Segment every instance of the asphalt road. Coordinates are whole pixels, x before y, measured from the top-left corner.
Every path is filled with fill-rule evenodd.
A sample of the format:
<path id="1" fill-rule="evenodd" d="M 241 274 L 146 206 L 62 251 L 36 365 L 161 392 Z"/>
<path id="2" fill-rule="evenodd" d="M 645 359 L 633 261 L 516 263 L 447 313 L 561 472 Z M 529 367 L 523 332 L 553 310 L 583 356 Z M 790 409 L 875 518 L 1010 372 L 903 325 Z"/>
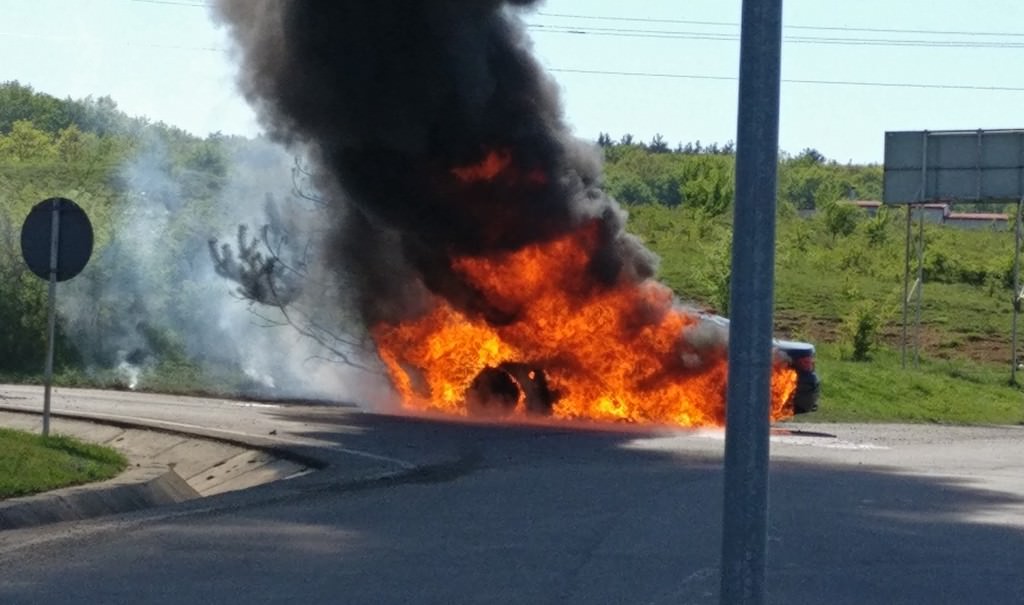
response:
<path id="1" fill-rule="evenodd" d="M 54 409 L 118 415 L 274 438 L 331 462 L 330 468 L 296 479 L 172 507 L 78 523 L 0 533 L 0 603 L 551 603 L 610 604 L 717 603 L 720 548 L 723 432 L 719 431 L 603 430 L 568 425 L 507 427 L 367 414 L 330 406 L 255 406 L 243 403 L 115 393 L 59 391 Z M 780 427 L 773 436 L 768 577 L 770 603 L 930 603 L 1024 604 L 1024 427 L 980 428 L 800 424 Z M 32 405 L 31 393 L 0 387 L 1 405 Z"/>

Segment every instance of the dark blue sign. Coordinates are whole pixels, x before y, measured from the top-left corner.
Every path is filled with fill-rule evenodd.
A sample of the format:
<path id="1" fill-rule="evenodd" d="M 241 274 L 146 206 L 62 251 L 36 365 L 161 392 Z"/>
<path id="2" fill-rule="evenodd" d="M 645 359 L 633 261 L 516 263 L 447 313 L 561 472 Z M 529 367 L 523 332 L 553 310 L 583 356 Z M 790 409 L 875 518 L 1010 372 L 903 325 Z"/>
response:
<path id="1" fill-rule="evenodd" d="M 72 201 L 65 198 L 51 198 L 41 202 L 32 208 L 24 223 L 21 234 L 21 244 L 23 257 L 30 270 L 36 275 L 45 280 L 49 280 L 51 271 L 51 250 L 55 211 L 58 215 L 57 232 L 58 236 L 56 274 L 56 281 L 65 281 L 77 275 L 86 265 L 91 255 L 93 244 L 93 232 L 91 224 L 84 210 Z"/>

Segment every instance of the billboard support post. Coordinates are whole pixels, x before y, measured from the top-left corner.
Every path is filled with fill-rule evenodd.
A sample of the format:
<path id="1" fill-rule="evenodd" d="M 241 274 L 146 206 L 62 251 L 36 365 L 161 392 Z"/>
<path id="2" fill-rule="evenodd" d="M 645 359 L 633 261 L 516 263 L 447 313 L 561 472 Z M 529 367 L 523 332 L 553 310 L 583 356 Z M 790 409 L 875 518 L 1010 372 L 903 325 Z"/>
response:
<path id="1" fill-rule="evenodd" d="M 1018 342 L 1018 319 L 1022 302 L 1020 278 L 1020 254 L 1022 242 L 1022 203 L 1024 199 L 1017 199 L 1014 230 L 1015 234 L 1014 273 L 1014 291 L 1011 335 L 1011 384 L 1017 385 L 1017 373 L 1019 362 L 1017 342 Z"/>
<path id="2" fill-rule="evenodd" d="M 901 362 L 902 368 L 906 369 L 907 354 L 909 297 L 910 297 L 909 285 L 910 265 L 910 257 L 911 251 L 910 247 L 912 227 L 912 206 L 908 204 L 906 208 L 906 226 L 904 278 L 902 304 L 902 327 L 901 350 Z"/>
<path id="3" fill-rule="evenodd" d="M 920 341 L 921 317 L 923 302 L 924 274 L 924 259 L 925 237 L 924 233 L 925 213 L 925 208 L 922 206 L 919 211 L 918 235 L 917 248 L 917 275 L 915 293 L 915 314 L 914 337 L 914 365 L 915 369 L 919 368 L 920 362 Z"/>

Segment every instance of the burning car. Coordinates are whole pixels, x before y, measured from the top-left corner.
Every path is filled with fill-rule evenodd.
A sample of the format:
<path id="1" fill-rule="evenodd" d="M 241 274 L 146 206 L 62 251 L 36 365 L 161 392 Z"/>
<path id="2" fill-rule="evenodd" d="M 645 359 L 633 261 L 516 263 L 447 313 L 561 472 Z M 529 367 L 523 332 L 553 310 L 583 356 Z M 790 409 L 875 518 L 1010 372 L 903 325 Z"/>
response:
<path id="1" fill-rule="evenodd" d="M 795 371 L 797 379 L 796 387 L 791 397 L 792 410 L 796 414 L 808 413 L 817 410 L 821 387 L 821 382 L 815 370 L 815 358 L 816 350 L 813 344 L 799 341 L 781 339 L 775 338 L 773 342 L 777 354 L 783 362 Z M 720 326 L 726 330 L 729 325 L 729 320 L 721 316 L 712 314 L 702 314 L 703 318 Z"/>
<path id="2" fill-rule="evenodd" d="M 794 413 L 799 414 L 812 412 L 817 410 L 820 393 L 821 382 L 815 370 L 815 348 L 813 344 L 798 341 L 782 340 L 776 339 L 775 344 L 777 351 L 786 356 L 788 363 L 796 372 L 797 384 L 791 400 Z"/>
<path id="3" fill-rule="evenodd" d="M 239 83 L 246 97 L 255 103 L 271 138 L 307 151 L 311 178 L 324 191 L 330 218 L 322 237 L 325 282 L 344 286 L 311 296 L 319 303 L 353 310 L 352 323 L 364 329 L 405 409 L 458 415 L 513 414 L 605 422 L 646 423 L 689 427 L 724 425 L 728 363 L 726 332 L 680 304 L 674 292 L 656 279 L 659 258 L 626 228 L 628 212 L 605 191 L 601 147 L 575 136 L 565 120 L 557 85 L 532 54 L 522 13 L 534 1 L 480 2 L 337 2 L 327 3 L 222 1 L 217 4 L 243 59 Z M 812 407 L 816 381 L 807 382 L 808 349 L 781 348 L 771 376 L 771 418 L 777 420 Z"/>
<path id="4" fill-rule="evenodd" d="M 511 414 L 520 409 L 530 415 L 551 415 L 559 394 L 549 383 L 543 368 L 524 363 L 506 362 L 493 367 L 487 366 L 474 378 L 466 394 L 466 404 L 469 414 L 475 416 L 503 416 Z M 778 362 L 791 368 L 796 374 L 796 387 L 793 391 L 789 403 L 794 414 L 808 413 L 817 410 L 820 393 L 820 380 L 815 371 L 815 348 L 813 344 L 798 341 L 773 339 Z M 724 331 L 728 329 L 729 320 L 718 315 L 701 314 L 701 320 L 709 323 Z"/>

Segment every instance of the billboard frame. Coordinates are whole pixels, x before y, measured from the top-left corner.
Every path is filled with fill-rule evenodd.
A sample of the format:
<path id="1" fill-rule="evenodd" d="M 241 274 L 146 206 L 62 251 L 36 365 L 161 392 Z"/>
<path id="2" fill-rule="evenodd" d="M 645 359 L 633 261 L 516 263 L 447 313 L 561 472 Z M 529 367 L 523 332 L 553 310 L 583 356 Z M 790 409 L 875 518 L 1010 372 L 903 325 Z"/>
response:
<path id="1" fill-rule="evenodd" d="M 1024 297 L 1020 277 L 1020 256 L 1023 237 L 1021 224 L 1024 201 L 1024 129 L 973 130 L 889 131 L 885 132 L 885 158 L 883 178 L 883 203 L 887 206 L 906 205 L 906 235 L 902 311 L 902 366 L 906 368 L 909 342 L 910 306 L 914 305 L 914 366 L 918 367 L 920 356 L 920 330 L 924 280 L 924 205 L 931 203 L 963 204 L 996 203 L 1015 204 L 1013 278 L 1014 282 L 1013 311 L 1011 329 L 1011 384 L 1017 384 L 1018 356 L 1018 323 Z M 913 234 L 913 215 L 916 207 L 919 220 L 916 239 Z M 916 257 L 915 280 L 911 286 L 911 256 Z"/>

